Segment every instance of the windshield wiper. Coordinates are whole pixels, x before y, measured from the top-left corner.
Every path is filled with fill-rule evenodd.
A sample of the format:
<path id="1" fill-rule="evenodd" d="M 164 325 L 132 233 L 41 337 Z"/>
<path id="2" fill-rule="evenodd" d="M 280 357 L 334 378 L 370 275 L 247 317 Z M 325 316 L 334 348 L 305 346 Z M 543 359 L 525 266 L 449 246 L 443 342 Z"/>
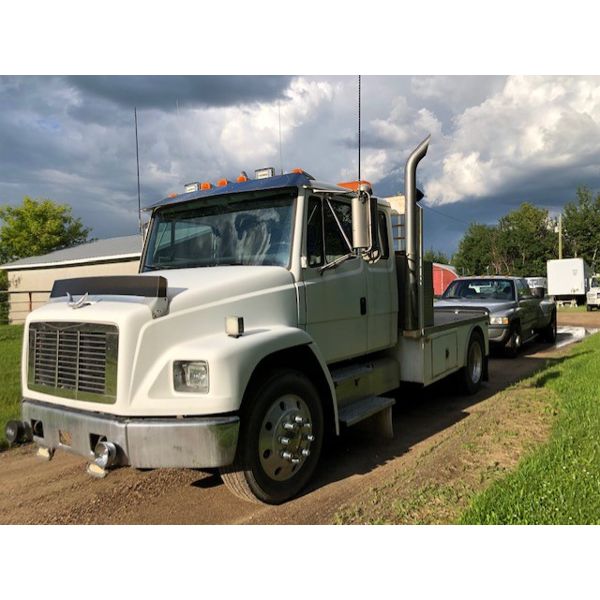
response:
<path id="1" fill-rule="evenodd" d="M 320 268 L 320 274 L 323 274 L 327 269 L 335 268 L 347 260 L 352 258 L 356 258 L 356 255 L 353 253 L 349 253 L 342 256 L 329 263 L 326 264 Z"/>

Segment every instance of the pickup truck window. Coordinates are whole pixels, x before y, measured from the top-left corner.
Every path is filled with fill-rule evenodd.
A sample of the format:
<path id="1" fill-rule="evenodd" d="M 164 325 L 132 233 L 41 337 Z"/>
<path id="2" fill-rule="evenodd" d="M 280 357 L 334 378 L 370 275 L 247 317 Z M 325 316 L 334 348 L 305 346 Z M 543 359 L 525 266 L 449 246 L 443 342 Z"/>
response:
<path id="1" fill-rule="evenodd" d="M 508 301 L 515 300 L 515 295 L 513 281 L 506 279 L 481 279 L 462 279 L 453 281 L 444 293 L 442 297 L 445 299 L 456 299 L 454 298 L 477 300 L 504 300 Z"/>
<path id="2" fill-rule="evenodd" d="M 517 280 L 516 283 L 518 295 L 519 299 L 526 299 L 532 297 L 531 291 L 528 284 L 523 280 Z"/>
<path id="3" fill-rule="evenodd" d="M 296 195 L 292 192 L 276 192 L 261 197 L 242 195 L 222 197 L 166 208 L 154 215 L 145 256 L 143 271 L 166 269 L 228 265 L 275 265 L 288 267 L 290 260 L 290 251 L 295 200 Z"/>

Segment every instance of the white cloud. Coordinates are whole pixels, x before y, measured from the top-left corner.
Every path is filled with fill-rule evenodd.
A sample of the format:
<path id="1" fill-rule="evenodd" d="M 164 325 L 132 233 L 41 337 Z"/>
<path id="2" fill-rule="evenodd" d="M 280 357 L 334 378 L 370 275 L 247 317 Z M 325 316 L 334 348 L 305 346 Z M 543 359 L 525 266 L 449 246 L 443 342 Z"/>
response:
<path id="1" fill-rule="evenodd" d="M 468 108 L 455 118 L 453 132 L 448 137 L 446 155 L 441 164 L 441 171 L 429 179 L 425 190 L 430 200 L 439 204 L 458 201 L 467 197 L 480 197 L 497 194 L 537 175 L 542 169 L 565 169 L 585 166 L 600 157 L 600 77 L 532 77 L 516 76 L 508 78 L 503 89 L 477 106 Z"/>

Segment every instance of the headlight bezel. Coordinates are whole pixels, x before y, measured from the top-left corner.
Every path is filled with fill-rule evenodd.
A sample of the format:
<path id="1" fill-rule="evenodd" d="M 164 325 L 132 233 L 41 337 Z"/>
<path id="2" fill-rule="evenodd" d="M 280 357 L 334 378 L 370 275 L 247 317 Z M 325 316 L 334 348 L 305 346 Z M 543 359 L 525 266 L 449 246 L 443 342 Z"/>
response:
<path id="1" fill-rule="evenodd" d="M 172 379 L 173 387 L 176 392 L 203 394 L 208 394 L 210 390 L 210 374 L 208 361 L 202 360 L 174 360 L 172 364 Z"/>
<path id="2" fill-rule="evenodd" d="M 505 326 L 509 325 L 510 320 L 508 316 L 490 316 L 490 317 L 489 321 L 490 325 L 501 326 Z"/>

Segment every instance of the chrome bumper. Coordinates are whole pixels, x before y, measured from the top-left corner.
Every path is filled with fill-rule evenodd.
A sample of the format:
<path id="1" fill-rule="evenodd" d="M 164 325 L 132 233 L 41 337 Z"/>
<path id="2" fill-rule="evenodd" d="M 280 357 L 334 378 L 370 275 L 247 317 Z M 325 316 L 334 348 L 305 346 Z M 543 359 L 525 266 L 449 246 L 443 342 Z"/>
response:
<path id="1" fill-rule="evenodd" d="M 91 462 L 94 458 L 94 450 L 97 443 L 104 440 L 117 445 L 117 464 L 143 468 L 173 467 L 192 468 L 204 468 L 225 466 L 232 463 L 235 455 L 239 428 L 238 416 L 214 417 L 159 418 L 148 417 L 129 418 L 77 410 L 24 399 L 22 406 L 22 419 L 32 426 L 34 442 L 43 447 L 51 449 L 61 449 L 84 457 Z"/>

